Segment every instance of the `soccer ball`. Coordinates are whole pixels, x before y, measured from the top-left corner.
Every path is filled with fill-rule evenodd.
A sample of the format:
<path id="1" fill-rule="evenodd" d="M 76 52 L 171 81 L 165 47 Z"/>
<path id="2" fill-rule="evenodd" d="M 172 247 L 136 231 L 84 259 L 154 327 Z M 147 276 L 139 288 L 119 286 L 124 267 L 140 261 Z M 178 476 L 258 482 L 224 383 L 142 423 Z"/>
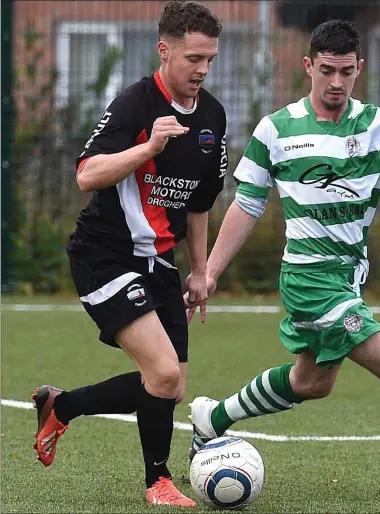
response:
<path id="1" fill-rule="evenodd" d="M 207 442 L 195 455 L 190 466 L 190 479 L 192 487 L 197 496 L 209 507 L 221 509 L 242 509 L 253 503 L 263 488 L 264 480 L 264 465 L 260 454 L 253 446 L 246 441 L 235 437 L 220 437 Z"/>

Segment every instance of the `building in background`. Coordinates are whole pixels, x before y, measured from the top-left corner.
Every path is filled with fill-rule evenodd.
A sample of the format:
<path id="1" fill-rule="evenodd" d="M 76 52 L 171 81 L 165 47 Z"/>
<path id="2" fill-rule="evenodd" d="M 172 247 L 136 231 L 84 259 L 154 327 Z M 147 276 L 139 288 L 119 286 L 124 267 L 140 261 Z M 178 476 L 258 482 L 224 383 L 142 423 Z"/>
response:
<path id="1" fill-rule="evenodd" d="M 302 59 L 307 47 L 310 30 L 328 17 L 345 17 L 356 21 L 362 33 L 363 53 L 367 60 L 367 80 L 360 80 L 357 95 L 380 104 L 380 2 L 366 0 L 359 2 L 331 2 L 257 1 L 232 0 L 226 1 L 203 2 L 219 15 L 225 27 L 220 42 L 220 55 L 212 66 L 206 85 L 224 104 L 228 113 L 230 138 L 233 145 L 240 146 L 241 141 L 258 117 L 297 98 L 307 83 L 303 74 Z M 62 106 L 72 97 L 81 97 L 83 112 L 95 100 L 94 91 L 87 89 L 97 78 L 102 60 L 111 48 L 120 49 L 120 57 L 110 73 L 99 107 L 98 115 L 121 88 L 134 82 L 156 69 L 158 65 L 156 49 L 157 37 L 157 20 L 165 1 L 70 1 L 53 0 L 36 1 L 14 0 L 14 37 L 15 59 L 18 66 L 25 65 L 23 36 L 29 23 L 45 35 L 43 63 L 45 68 L 56 67 L 58 78 L 54 95 L 54 106 Z"/>
<path id="2" fill-rule="evenodd" d="M 11 177 L 13 188 L 10 239 L 12 243 L 12 282 L 30 284 L 35 291 L 61 291 L 69 281 L 64 251 L 67 235 L 73 228 L 77 214 L 86 201 L 76 186 L 74 163 L 96 122 L 118 91 L 154 71 L 159 65 L 156 49 L 157 39 L 157 21 L 165 4 L 165 0 L 33 0 L 3 0 L 13 7 L 13 95 L 14 103 L 13 130 L 8 147 L 13 149 L 12 165 L 6 176 Z M 355 20 L 360 31 L 366 67 L 354 90 L 354 97 L 380 105 L 380 0 L 317 1 L 313 0 L 221 0 L 204 2 L 221 18 L 224 28 L 220 41 L 220 54 L 213 64 L 205 85 L 225 106 L 231 171 L 239 159 L 254 128 L 262 116 L 300 98 L 309 91 L 310 84 L 303 68 L 302 57 L 307 53 L 310 33 L 315 26 L 329 18 L 338 17 Z M 251 291 L 277 289 L 277 279 L 270 270 L 277 269 L 283 248 L 282 214 L 275 190 L 263 223 L 258 224 L 255 236 L 259 243 L 240 252 L 239 258 L 223 286 L 227 289 L 240 282 Z M 234 194 L 235 185 L 230 172 L 227 177 L 226 186 L 211 214 L 210 239 L 215 237 L 223 215 Z M 372 255 L 373 283 L 380 283 L 380 256 Z M 380 218 L 378 213 L 372 230 L 375 238 L 380 236 Z M 1 192 L 9 205 L 9 187 Z M 244 259 L 255 262 L 255 267 L 245 266 Z"/>

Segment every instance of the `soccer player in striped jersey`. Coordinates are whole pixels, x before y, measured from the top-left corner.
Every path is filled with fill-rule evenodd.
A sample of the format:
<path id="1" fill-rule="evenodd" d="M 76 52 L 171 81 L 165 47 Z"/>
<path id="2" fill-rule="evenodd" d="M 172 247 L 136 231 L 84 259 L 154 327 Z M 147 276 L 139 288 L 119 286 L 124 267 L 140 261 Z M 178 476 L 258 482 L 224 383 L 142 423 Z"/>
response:
<path id="1" fill-rule="evenodd" d="M 380 194 L 380 109 L 350 97 L 353 86 L 363 67 L 358 33 L 352 22 L 332 20 L 319 25 L 312 33 L 309 56 L 304 58 L 305 69 L 312 82 L 310 95 L 262 119 L 256 128 L 234 175 L 238 183 L 236 196 L 226 215 L 208 262 L 207 268 L 209 296 L 215 292 L 218 278 L 245 241 L 261 215 L 271 186 L 278 188 L 286 222 L 286 245 L 281 266 L 280 295 L 288 316 L 280 324 L 280 337 L 287 350 L 297 355 L 295 363 L 287 363 L 264 371 L 234 395 L 220 402 L 206 397 L 198 397 L 190 405 L 194 431 L 190 457 L 209 439 L 220 435 L 238 420 L 287 410 L 305 400 L 323 398 L 330 394 L 343 360 L 347 357 L 380 378 L 380 326 L 364 302 L 362 294 L 369 268 L 367 257 L 367 236 Z M 189 321 L 194 311 L 194 307 L 189 310 Z"/>

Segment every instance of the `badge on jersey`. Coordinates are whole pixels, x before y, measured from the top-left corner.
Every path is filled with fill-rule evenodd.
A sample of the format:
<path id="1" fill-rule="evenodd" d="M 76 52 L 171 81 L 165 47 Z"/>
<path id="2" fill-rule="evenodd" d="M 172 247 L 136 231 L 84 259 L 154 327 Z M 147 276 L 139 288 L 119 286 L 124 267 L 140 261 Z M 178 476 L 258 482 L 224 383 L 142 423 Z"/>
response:
<path id="1" fill-rule="evenodd" d="M 215 137 L 210 129 L 202 129 L 200 134 L 199 137 L 199 146 L 200 146 L 203 153 L 210 153 L 215 145 Z"/>
<path id="2" fill-rule="evenodd" d="M 347 138 L 345 145 L 347 154 L 350 156 L 348 157 L 354 157 L 360 155 L 361 151 L 361 145 L 358 139 L 354 136 L 351 136 Z"/>

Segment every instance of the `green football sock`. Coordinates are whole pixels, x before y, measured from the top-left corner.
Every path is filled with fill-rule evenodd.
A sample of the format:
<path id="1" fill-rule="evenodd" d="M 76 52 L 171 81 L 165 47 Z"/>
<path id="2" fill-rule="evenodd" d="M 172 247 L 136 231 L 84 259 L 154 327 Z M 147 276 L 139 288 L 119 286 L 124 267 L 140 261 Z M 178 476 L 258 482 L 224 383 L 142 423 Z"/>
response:
<path id="1" fill-rule="evenodd" d="M 291 409 L 294 403 L 301 403 L 302 399 L 295 394 L 290 383 L 289 377 L 293 364 L 289 363 L 281 366 L 267 370 L 260 374 L 238 392 L 232 396 L 220 402 L 213 410 L 211 414 L 211 421 L 214 429 L 218 436 L 222 435 L 226 430 L 238 420 L 269 414 Z"/>

